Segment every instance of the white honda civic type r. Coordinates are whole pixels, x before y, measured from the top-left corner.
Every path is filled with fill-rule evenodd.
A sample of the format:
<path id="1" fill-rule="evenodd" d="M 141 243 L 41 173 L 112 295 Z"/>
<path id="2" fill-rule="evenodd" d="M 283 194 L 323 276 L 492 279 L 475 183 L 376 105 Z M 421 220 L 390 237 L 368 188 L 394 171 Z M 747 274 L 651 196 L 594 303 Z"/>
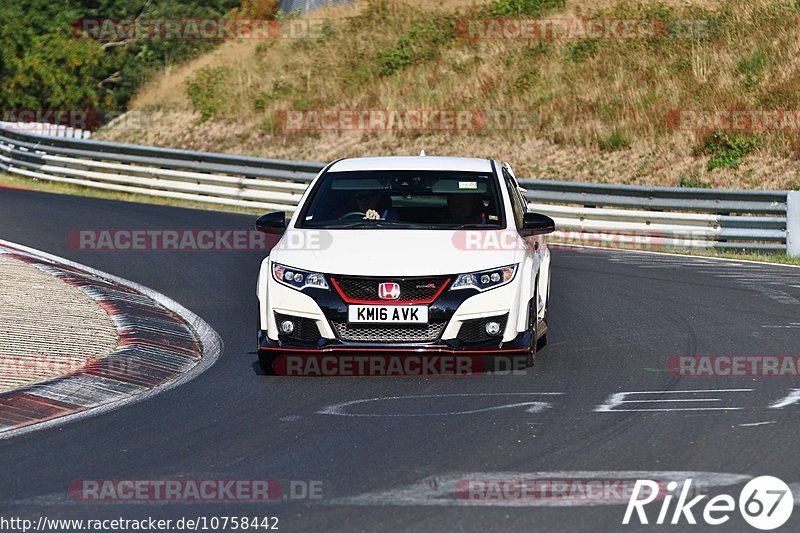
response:
<path id="1" fill-rule="evenodd" d="M 257 219 L 256 229 L 283 236 L 262 263 L 257 286 L 259 305 L 259 362 L 264 371 L 271 374 L 275 360 L 282 355 L 343 355 L 354 352 L 398 355 L 438 354 L 492 357 L 496 355 L 521 356 L 530 365 L 538 348 L 546 343 L 550 274 L 550 253 L 544 236 L 555 229 L 552 218 L 528 211 L 525 197 L 509 165 L 488 159 L 420 156 L 342 159 L 327 165 L 310 184 L 289 222 L 283 212 L 269 213 Z"/>

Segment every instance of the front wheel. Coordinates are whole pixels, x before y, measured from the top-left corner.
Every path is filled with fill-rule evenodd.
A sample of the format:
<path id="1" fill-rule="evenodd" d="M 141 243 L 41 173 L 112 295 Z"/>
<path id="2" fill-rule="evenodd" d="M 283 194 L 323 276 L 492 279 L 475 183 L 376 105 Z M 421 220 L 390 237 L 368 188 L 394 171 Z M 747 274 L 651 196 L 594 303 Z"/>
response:
<path id="1" fill-rule="evenodd" d="M 259 364 L 261 371 L 268 375 L 274 375 L 275 373 L 273 366 L 275 359 L 275 355 L 269 352 L 259 350 L 258 354 Z"/>
<path id="2" fill-rule="evenodd" d="M 537 336 L 537 324 L 538 320 L 537 311 L 538 288 L 535 292 L 534 297 L 529 306 L 529 314 L 528 329 L 530 337 L 530 341 L 529 350 L 526 363 L 526 366 L 530 367 L 534 365 L 538 347 Z"/>
<path id="3" fill-rule="evenodd" d="M 260 313 L 260 304 L 257 308 L 257 329 L 258 333 L 257 337 L 258 355 L 260 369 L 266 374 L 270 375 L 274 374 L 273 364 L 275 356 L 268 352 L 264 352 L 260 350 L 262 338 L 266 336 L 266 330 L 261 330 Z"/>
<path id="4" fill-rule="evenodd" d="M 549 325 L 549 310 L 550 288 L 550 277 L 548 277 L 548 287 L 545 305 L 543 324 L 545 331 L 542 335 L 537 342 L 537 351 L 540 350 L 546 346 L 548 339 L 547 340 Z M 538 300 L 537 305 L 538 307 Z"/>

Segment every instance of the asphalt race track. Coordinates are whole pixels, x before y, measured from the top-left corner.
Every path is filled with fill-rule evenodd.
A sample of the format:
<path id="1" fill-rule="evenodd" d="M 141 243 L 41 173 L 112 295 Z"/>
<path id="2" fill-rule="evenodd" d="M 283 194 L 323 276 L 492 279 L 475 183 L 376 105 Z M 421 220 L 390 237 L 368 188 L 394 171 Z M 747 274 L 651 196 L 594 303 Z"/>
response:
<path id="1" fill-rule="evenodd" d="M 254 285 L 262 253 L 241 252 L 83 252 L 67 245 L 67 232 L 77 229 L 251 228 L 254 217 L 3 189 L 0 193 L 0 238 L 34 247 L 140 283 L 173 298 L 211 324 L 225 342 L 219 361 L 192 382 L 120 410 L 0 442 L 0 498 L 3 516 L 66 518 L 171 518 L 207 516 L 278 516 L 280 530 L 449 531 L 454 530 L 595 531 L 654 530 L 659 526 L 621 526 L 625 505 L 503 505 L 501 501 L 474 505 L 439 495 L 439 488 L 457 479 L 537 473 L 615 478 L 625 471 L 706 472 L 749 476 L 774 475 L 793 485 L 800 482 L 797 442 L 800 404 L 784 400 L 800 383 L 797 377 L 677 377 L 665 369 L 672 355 L 800 355 L 800 270 L 796 269 L 670 256 L 584 249 L 554 249 L 550 341 L 527 375 L 432 378 L 292 378 L 264 376 L 257 370 Z M 322 480 L 323 499 L 311 502 L 127 503 L 76 501 L 67 493 L 71 482 L 83 479 L 213 479 Z M 722 530 L 754 531 L 737 513 Z M 614 393 L 639 392 L 624 397 L 628 403 L 608 402 Z M 679 530 L 704 529 L 683 524 Z"/>

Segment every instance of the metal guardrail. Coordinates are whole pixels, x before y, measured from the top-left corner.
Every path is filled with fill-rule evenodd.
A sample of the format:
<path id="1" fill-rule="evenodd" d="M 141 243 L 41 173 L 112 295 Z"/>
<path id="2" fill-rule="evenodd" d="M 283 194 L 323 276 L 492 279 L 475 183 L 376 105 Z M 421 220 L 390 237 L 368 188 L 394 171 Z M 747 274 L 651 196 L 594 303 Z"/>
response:
<path id="1" fill-rule="evenodd" d="M 40 179 L 108 190 L 233 206 L 292 211 L 309 183 L 322 168 L 322 164 L 276 160 L 140 146 L 89 140 L 55 138 L 4 130 L 0 130 L 0 168 L 10 173 Z"/>
<path id="2" fill-rule="evenodd" d="M 800 224 L 787 225 L 788 191 L 733 190 L 632 186 L 557 181 L 520 180 L 527 192 L 532 209 L 556 218 L 562 236 L 572 241 L 589 240 L 598 243 L 644 245 L 650 244 L 655 247 L 684 248 L 709 248 L 784 251 L 800 256 L 800 249 L 788 235 L 792 233 L 800 238 Z"/>
<path id="3" fill-rule="evenodd" d="M 682 248 L 710 248 L 784 251 L 800 257 L 800 193 L 784 191 L 748 191 L 634 186 L 523 179 L 521 183 L 533 210 L 552 216 L 558 224 L 557 238 L 581 244 L 622 245 Z M 323 167 L 321 163 L 260 158 L 132 145 L 92 140 L 49 137 L 0 128 L 0 169 L 15 175 L 94 188 L 215 204 L 292 212 L 309 183 Z"/>
<path id="4" fill-rule="evenodd" d="M 329 7 L 344 4 L 351 3 L 353 0 L 280 0 L 279 5 L 282 12 L 289 13 L 303 13 L 323 7 Z"/>

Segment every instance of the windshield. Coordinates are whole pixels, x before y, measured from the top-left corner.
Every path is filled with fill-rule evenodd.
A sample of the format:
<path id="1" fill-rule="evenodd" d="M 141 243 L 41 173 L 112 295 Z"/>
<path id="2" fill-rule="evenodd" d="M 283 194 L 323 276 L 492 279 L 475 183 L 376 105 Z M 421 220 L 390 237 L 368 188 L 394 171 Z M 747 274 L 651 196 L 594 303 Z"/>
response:
<path id="1" fill-rule="evenodd" d="M 353 172 L 329 172 L 322 177 L 300 214 L 297 226 L 306 228 L 445 229 L 476 228 L 502 228 L 505 224 L 501 197 L 494 176 L 488 172 L 428 171 L 357 171 Z"/>

